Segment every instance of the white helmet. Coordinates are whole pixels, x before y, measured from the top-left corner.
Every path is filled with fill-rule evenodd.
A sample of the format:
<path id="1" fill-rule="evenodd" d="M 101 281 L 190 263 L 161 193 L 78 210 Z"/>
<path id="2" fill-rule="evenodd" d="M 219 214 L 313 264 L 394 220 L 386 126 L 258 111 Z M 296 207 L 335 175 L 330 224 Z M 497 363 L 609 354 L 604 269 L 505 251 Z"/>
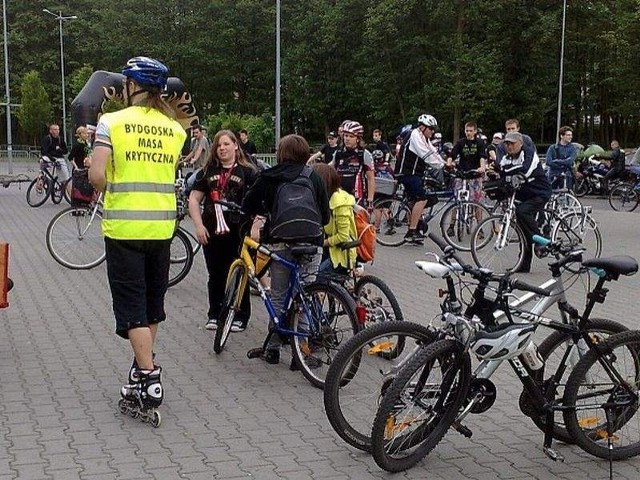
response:
<path id="1" fill-rule="evenodd" d="M 418 123 L 419 125 L 423 125 L 431 128 L 434 129 L 438 126 L 437 121 L 432 115 L 427 114 L 423 114 L 418 117 Z"/>
<path id="2" fill-rule="evenodd" d="M 431 139 L 432 144 L 439 144 L 442 140 L 442 133 L 438 132 L 434 134 L 432 140 Z"/>
<path id="3" fill-rule="evenodd" d="M 471 346 L 471 350 L 480 360 L 501 360 L 514 358 L 521 354 L 525 349 L 530 341 L 536 327 L 534 324 L 508 324 L 506 327 L 492 332 L 482 331 L 477 334 Z"/>

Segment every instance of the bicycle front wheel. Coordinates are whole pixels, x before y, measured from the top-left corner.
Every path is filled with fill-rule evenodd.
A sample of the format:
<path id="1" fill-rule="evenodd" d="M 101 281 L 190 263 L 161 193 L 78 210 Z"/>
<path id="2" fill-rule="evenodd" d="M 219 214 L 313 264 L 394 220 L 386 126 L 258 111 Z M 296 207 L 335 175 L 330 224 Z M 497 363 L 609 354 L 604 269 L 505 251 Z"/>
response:
<path id="1" fill-rule="evenodd" d="M 44 204 L 50 195 L 50 190 L 51 190 L 49 181 L 43 176 L 37 176 L 30 184 L 27 189 L 26 196 L 28 205 L 32 207 L 38 207 Z"/>
<path id="2" fill-rule="evenodd" d="M 433 341 L 435 334 L 422 325 L 404 321 L 395 321 L 376 324 L 366 328 L 341 346 L 327 372 L 324 389 L 324 405 L 328 420 L 338 435 L 351 446 L 367 452 L 371 452 L 371 430 L 376 413 L 384 394 L 401 367 L 419 350 L 419 346 Z"/>
<path id="3" fill-rule="evenodd" d="M 567 380 L 573 368 L 590 350 L 582 338 L 575 343 L 571 335 L 561 331 L 555 331 L 542 341 L 537 349 L 544 362 L 544 368 L 533 373 L 538 381 L 549 381 L 552 375 L 558 375 L 555 387 L 555 396 L 557 403 L 561 404 Z M 610 319 L 590 319 L 586 329 L 593 343 L 601 344 L 607 337 L 629 330 L 623 325 Z M 545 431 L 546 421 L 546 413 L 538 414 L 530 404 L 528 392 L 524 388 L 520 398 L 521 409 L 529 416 L 540 430 Z M 573 443 L 573 439 L 565 427 L 561 411 L 556 411 L 555 415 L 553 433 L 554 439 L 567 443 Z M 567 351 L 568 352 L 566 360 L 564 356 Z M 544 388 L 549 388 L 548 382 Z"/>
<path id="4" fill-rule="evenodd" d="M 384 246 L 399 246 L 405 243 L 405 236 L 409 227 L 411 215 L 411 211 L 407 205 L 400 200 L 396 199 L 386 199 L 379 202 L 374 205 L 377 231 L 376 238 L 377 243 Z"/>
<path id="5" fill-rule="evenodd" d="M 227 279 L 225 293 L 217 323 L 217 327 L 214 339 L 214 350 L 216 354 L 220 354 L 223 350 L 231 330 L 231 326 L 236 314 L 240 307 L 242 297 L 246 283 L 246 268 L 243 262 L 238 258 L 231 265 Z"/>
<path id="6" fill-rule="evenodd" d="M 374 420 L 371 436 L 373 458 L 380 467 L 390 472 L 397 472 L 405 470 L 413 466 L 423 458 L 439 443 L 454 420 L 463 402 L 466 398 L 471 378 L 471 363 L 469 355 L 460 348 L 454 340 L 441 340 L 426 346 L 416 353 L 389 386 Z"/>
<path id="7" fill-rule="evenodd" d="M 169 279 L 168 286 L 170 287 L 175 285 L 182 281 L 187 275 L 192 267 L 193 261 L 193 252 L 191 243 L 180 227 L 176 231 L 172 239 L 170 249 L 170 258 Z"/>
<path id="8" fill-rule="evenodd" d="M 640 194 L 635 189 L 634 184 L 627 183 L 623 183 L 614 187 L 610 193 L 608 200 L 611 207 L 616 211 L 621 211 L 630 212 L 635 210 L 640 202 Z"/>
<path id="9" fill-rule="evenodd" d="M 101 213 L 90 208 L 82 208 L 70 207 L 58 213 L 49 223 L 46 233 L 46 243 L 48 251 L 57 262 L 67 268 L 77 270 L 91 269 L 104 261 L 105 257 L 105 247 L 101 227 Z"/>
<path id="10" fill-rule="evenodd" d="M 598 226 L 594 218 L 590 215 L 586 213 L 577 211 L 568 213 L 559 217 L 555 222 L 551 234 L 551 238 L 552 242 L 561 242 L 565 244 L 580 246 L 586 248 L 586 258 L 595 258 L 600 257 L 602 249 L 602 237 Z"/>
<path id="11" fill-rule="evenodd" d="M 479 203 L 471 201 L 461 201 L 450 205 L 443 213 L 440 222 L 440 228 L 441 234 L 447 243 L 456 249 L 462 251 L 471 251 L 471 234 L 483 220 L 491 216 L 488 210 L 484 206 Z"/>
<path id="12" fill-rule="evenodd" d="M 507 226 L 504 216 L 489 216 L 477 226 L 471 237 L 471 251 L 474 262 L 479 267 L 487 268 L 497 273 L 503 273 L 509 270 L 517 270 L 523 262 L 525 247 L 525 241 L 523 232 L 513 218 Z"/>
<path id="13" fill-rule="evenodd" d="M 290 311 L 289 319 L 291 327 L 294 333 L 291 340 L 293 361 L 300 369 L 305 377 L 310 383 L 319 388 L 324 388 L 326 375 L 340 346 L 360 330 L 356 315 L 356 306 L 354 300 L 344 288 L 336 284 L 319 281 L 304 286 L 304 292 L 299 294 Z"/>
<path id="14" fill-rule="evenodd" d="M 592 350 L 576 365 L 567 382 L 563 400 L 564 406 L 576 406 L 564 412 L 564 420 L 569 434 L 580 448 L 598 458 L 618 460 L 640 455 L 640 415 L 638 411 L 640 407 L 640 331 L 628 331 L 610 337 L 598 346 L 598 351 Z"/>

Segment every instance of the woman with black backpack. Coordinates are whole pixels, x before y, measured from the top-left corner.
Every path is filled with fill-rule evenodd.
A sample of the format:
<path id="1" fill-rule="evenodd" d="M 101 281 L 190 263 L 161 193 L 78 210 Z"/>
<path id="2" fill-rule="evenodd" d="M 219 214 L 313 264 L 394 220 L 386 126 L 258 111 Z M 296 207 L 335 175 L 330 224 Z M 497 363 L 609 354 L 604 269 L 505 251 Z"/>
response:
<path id="1" fill-rule="evenodd" d="M 298 135 L 287 135 L 280 140 L 277 150 L 277 165 L 260 173 L 245 197 L 241 209 L 247 214 L 255 216 L 251 237 L 268 245 L 270 249 L 286 259 L 293 260 L 290 250 L 291 245 L 309 244 L 318 246 L 318 254 L 303 266 L 303 272 L 312 275 L 316 273 L 320 259 L 320 249 L 323 244 L 323 226 L 329 223 L 330 215 L 328 198 L 324 183 L 320 177 L 306 164 L 310 157 L 310 148 L 306 140 Z M 278 315 L 282 312 L 285 295 L 289 281 L 289 269 L 275 262 L 271 266 L 271 299 Z M 279 364 L 280 357 L 281 337 L 272 335 L 262 358 L 269 364 Z"/>

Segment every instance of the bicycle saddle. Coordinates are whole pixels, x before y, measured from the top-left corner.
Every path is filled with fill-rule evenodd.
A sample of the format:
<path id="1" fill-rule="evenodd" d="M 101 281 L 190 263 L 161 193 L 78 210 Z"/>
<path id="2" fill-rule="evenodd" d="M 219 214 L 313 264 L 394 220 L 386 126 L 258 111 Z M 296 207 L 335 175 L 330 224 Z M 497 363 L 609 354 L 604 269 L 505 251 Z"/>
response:
<path id="1" fill-rule="evenodd" d="M 636 259 L 630 256 L 623 255 L 622 255 L 603 258 L 596 258 L 581 262 L 584 267 L 600 269 L 604 271 L 609 276 L 614 280 L 617 279 L 619 275 L 624 275 L 628 276 L 637 273 L 638 269 L 638 263 Z"/>
<path id="2" fill-rule="evenodd" d="M 293 256 L 296 257 L 308 255 L 315 255 L 318 251 L 318 247 L 310 245 L 294 245 L 296 246 L 291 246 L 290 251 Z"/>

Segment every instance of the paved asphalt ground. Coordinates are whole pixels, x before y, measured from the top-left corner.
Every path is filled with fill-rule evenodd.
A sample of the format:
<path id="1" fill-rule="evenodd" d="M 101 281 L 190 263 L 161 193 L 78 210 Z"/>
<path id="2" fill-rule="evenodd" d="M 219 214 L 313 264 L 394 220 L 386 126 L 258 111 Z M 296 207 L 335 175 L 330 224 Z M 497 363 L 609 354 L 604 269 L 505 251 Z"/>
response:
<path id="1" fill-rule="evenodd" d="M 0 188 L 0 241 L 11 242 L 10 273 L 17 286 L 10 294 L 10 307 L 0 312 L 0 479 L 240 479 L 385 479 L 595 479 L 608 478 L 608 462 L 594 458 L 575 447 L 558 445 L 567 462 L 555 463 L 542 454 L 542 435 L 518 409 L 516 400 L 521 388 L 507 367 L 495 376 L 499 398 L 491 410 L 468 420 L 474 435 L 470 440 L 451 432 L 426 460 L 408 472 L 392 475 L 380 470 L 369 455 L 348 447 L 332 430 L 324 414 L 321 392 L 310 385 L 300 373 L 288 371 L 288 354 L 277 367 L 246 358 L 247 349 L 260 345 L 266 331 L 264 309 L 254 300 L 254 315 L 246 332 L 232 336 L 223 355 L 212 354 L 212 333 L 203 329 L 207 307 L 206 276 L 201 253 L 187 279 L 169 291 L 166 301 L 168 320 L 161 327 L 156 349 L 163 368 L 166 399 L 161 408 L 163 423 L 158 430 L 118 413 L 116 404 L 131 361 L 130 345 L 114 335 L 109 292 L 104 264 L 91 271 L 74 272 L 57 265 L 47 252 L 44 236 L 49 219 L 63 207 L 49 203 L 35 210 L 26 205 L 26 184 Z M 423 247 L 379 248 L 375 264 L 368 270 L 382 277 L 396 291 L 407 319 L 426 323 L 437 310 L 436 289 L 441 285 L 420 273 L 412 263 L 436 247 L 429 242 Z M 604 255 L 627 253 L 640 259 L 640 211 L 627 214 L 613 212 L 603 200 L 591 199 L 604 236 Z M 606 303 L 596 308 L 596 313 L 637 328 L 640 274 L 614 283 Z M 614 464 L 614 479 L 640 479 L 640 458 Z M 530 282 L 541 283 L 545 278 L 544 264 L 538 259 L 532 274 L 522 276 Z M 583 305 L 584 292 L 579 284 L 571 289 L 576 305 Z"/>

